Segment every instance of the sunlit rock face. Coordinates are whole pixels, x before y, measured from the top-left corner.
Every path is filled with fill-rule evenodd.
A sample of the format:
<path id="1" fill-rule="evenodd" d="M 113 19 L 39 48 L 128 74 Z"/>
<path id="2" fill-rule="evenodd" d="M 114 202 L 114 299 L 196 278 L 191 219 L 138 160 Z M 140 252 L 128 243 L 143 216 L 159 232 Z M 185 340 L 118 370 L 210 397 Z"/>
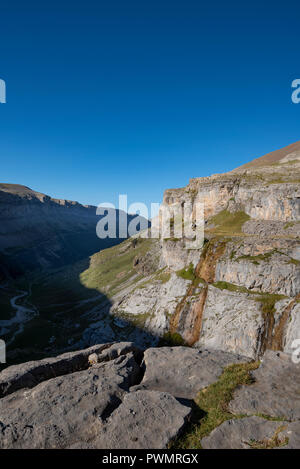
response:
<path id="1" fill-rule="evenodd" d="M 190 206 L 190 220 L 192 224 L 197 202 L 204 203 L 205 223 L 205 245 L 200 249 L 186 249 L 186 239 L 172 236 L 160 240 L 160 269 L 169 274 L 168 280 L 163 283 L 150 277 L 143 291 L 145 303 L 151 305 L 145 326 L 160 337 L 188 344 L 194 347 L 207 346 L 242 354 L 252 358 L 261 356 L 267 349 L 291 351 L 291 345 L 296 336 L 300 336 L 298 299 L 300 285 L 300 149 L 294 147 L 283 152 L 268 155 L 229 173 L 191 179 L 185 188 L 165 190 L 163 204 L 172 211 L 177 207 Z M 140 291 L 135 290 L 126 294 L 122 307 L 128 316 L 140 314 L 143 310 Z M 182 280 L 182 288 L 177 286 L 178 279 Z"/>
<path id="2" fill-rule="evenodd" d="M 283 350 L 292 354 L 294 340 L 300 337 L 299 310 L 300 278 L 300 218 L 299 214 L 300 192 L 300 145 L 260 159 L 226 174 L 216 174 L 209 177 L 191 179 L 185 188 L 165 190 L 162 208 L 170 211 L 170 230 L 165 229 L 161 238 L 132 238 L 100 252 L 88 236 L 95 237 L 96 216 L 93 207 L 84 207 L 77 203 L 52 199 L 22 186 L 0 185 L 0 211 L 3 222 L 0 228 L 1 276 L 13 266 L 16 270 L 22 265 L 29 269 L 39 266 L 40 270 L 61 267 L 53 273 L 32 279 L 34 288 L 26 292 L 8 291 L 9 301 L 19 302 L 15 309 L 26 312 L 26 328 L 37 324 L 46 311 L 53 330 L 39 346 L 41 353 L 63 351 L 116 340 L 130 340 L 141 346 L 183 344 L 196 348 L 207 346 L 253 358 L 261 357 L 268 350 Z M 204 244 L 192 249 L 189 243 L 198 227 L 197 203 L 204 204 Z M 20 331 L 24 323 L 19 324 L 5 322 L 8 341 Z M 176 232 L 178 221 L 171 213 L 179 208 L 188 216 L 179 225 L 183 230 L 183 235 Z M 153 227 L 160 227 L 160 216 L 153 220 Z M 16 239 L 24 248 L 19 250 Z"/>

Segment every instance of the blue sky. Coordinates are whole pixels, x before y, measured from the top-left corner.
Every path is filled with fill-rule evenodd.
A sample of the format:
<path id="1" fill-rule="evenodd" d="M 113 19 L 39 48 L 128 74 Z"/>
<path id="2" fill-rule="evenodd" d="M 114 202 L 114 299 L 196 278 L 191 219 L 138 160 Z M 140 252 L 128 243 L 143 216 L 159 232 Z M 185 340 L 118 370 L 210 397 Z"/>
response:
<path id="1" fill-rule="evenodd" d="M 129 201 L 160 202 L 164 189 L 185 186 L 191 177 L 203 176 L 232 169 L 254 158 L 300 139 L 300 106 L 291 103 L 291 81 L 300 77 L 299 38 L 300 5 L 295 1 L 212 2 L 167 0 L 47 1 L 2 1 L 0 7 L 0 77 L 7 83 L 7 103 L 0 106 L 0 181 L 23 184 L 52 196 L 77 200 L 83 203 L 115 202 L 119 193 L 127 193 Z"/>

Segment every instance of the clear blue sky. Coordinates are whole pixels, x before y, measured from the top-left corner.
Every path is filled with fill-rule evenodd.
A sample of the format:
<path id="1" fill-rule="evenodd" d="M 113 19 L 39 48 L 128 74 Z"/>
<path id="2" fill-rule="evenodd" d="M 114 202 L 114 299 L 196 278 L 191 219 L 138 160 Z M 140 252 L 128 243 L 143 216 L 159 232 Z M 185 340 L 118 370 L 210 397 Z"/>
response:
<path id="1" fill-rule="evenodd" d="M 55 197 L 67 198 L 86 203 L 115 202 L 118 193 L 128 193 L 129 201 L 160 202 L 164 189 L 187 185 L 189 178 L 227 171 L 254 158 L 300 139 L 300 106 L 291 103 L 291 81 L 300 77 L 300 10 L 299 1 L 224 1 L 168 0 L 28 1 L 1 0 L 0 9 L 0 77 L 7 82 L 7 104 L 0 104 L 0 182 L 20 183 Z"/>

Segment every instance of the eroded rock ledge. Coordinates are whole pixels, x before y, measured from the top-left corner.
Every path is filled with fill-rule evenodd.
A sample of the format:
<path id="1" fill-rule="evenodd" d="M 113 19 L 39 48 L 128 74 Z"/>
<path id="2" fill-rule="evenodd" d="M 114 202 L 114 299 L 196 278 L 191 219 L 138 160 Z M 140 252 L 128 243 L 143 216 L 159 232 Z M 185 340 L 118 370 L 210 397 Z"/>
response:
<path id="1" fill-rule="evenodd" d="M 114 343 L 95 346 L 85 350 L 66 354 L 53 358 L 10 367 L 0 373 L 0 448 L 165 448 L 185 431 L 185 427 L 192 415 L 192 403 L 198 392 L 217 381 L 226 366 L 248 362 L 247 358 L 218 350 L 198 350 L 185 347 L 165 347 L 141 351 L 131 343 Z M 257 445 L 267 439 L 289 447 L 300 447 L 300 426 L 299 365 L 295 365 L 288 355 L 268 351 L 264 357 L 261 365 L 253 374 L 254 384 L 237 389 L 230 405 L 233 420 L 228 420 L 202 440 L 202 447 L 252 447 L 247 442 L 257 441 Z M 279 419 L 283 422 L 269 421 L 264 414 Z M 236 418 L 242 413 L 249 416 L 244 418 Z"/>

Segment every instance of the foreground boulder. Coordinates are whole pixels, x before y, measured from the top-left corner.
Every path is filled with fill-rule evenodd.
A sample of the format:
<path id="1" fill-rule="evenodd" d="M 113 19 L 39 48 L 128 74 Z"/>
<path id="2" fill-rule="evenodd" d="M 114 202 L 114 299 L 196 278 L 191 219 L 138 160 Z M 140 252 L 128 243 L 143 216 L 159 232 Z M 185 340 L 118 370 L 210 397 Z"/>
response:
<path id="1" fill-rule="evenodd" d="M 107 363 L 99 364 L 89 369 L 72 373 L 42 382 L 33 388 L 20 390 L 1 399 L 0 404 L 0 425 L 1 431 L 0 448 L 67 448 L 79 442 L 86 444 L 91 443 L 98 438 L 102 428 L 102 422 L 121 401 L 121 399 L 130 386 L 138 382 L 140 369 L 134 358 L 132 353 Z"/>
<path id="2" fill-rule="evenodd" d="M 91 365 L 93 360 L 100 363 L 116 358 L 129 352 L 133 352 L 137 358 L 142 352 L 129 342 L 127 343 L 119 342 L 121 343 L 110 344 L 112 343 L 96 345 L 86 349 L 67 353 L 54 357 L 36 361 L 32 361 L 17 365 L 12 366 L 5 369 L 0 373 L 0 398 L 22 388 L 31 388 L 43 381 L 59 376 L 86 369 Z"/>
<path id="3" fill-rule="evenodd" d="M 149 449 L 154 448 L 159 449 L 166 448 L 169 442 L 180 434 L 191 413 L 191 408 L 181 404 L 172 396 L 168 393 L 153 391 L 137 391 L 125 395 L 123 402 L 111 416 L 108 420 L 105 428 L 105 432 L 100 438 L 97 447 L 113 449 L 135 448 L 136 449 Z"/>
<path id="4" fill-rule="evenodd" d="M 267 351 L 262 360 L 260 367 L 252 373 L 254 384 L 240 387 L 234 394 L 234 398 L 229 405 L 229 409 L 236 418 L 225 422 L 211 432 L 209 436 L 202 439 L 201 444 L 204 449 L 219 448 L 225 449 L 274 448 L 280 447 L 294 449 L 300 448 L 300 369 L 298 364 L 293 363 L 290 355 L 280 352 Z M 250 417 L 240 418 L 240 415 L 246 415 Z"/>
<path id="5" fill-rule="evenodd" d="M 112 449 L 167 448 L 175 440 L 180 443 L 180 437 L 191 417 L 194 407 L 193 402 L 198 392 L 204 389 L 209 392 L 210 385 L 218 381 L 225 367 L 235 363 L 239 364 L 250 360 L 233 354 L 216 350 L 199 350 L 186 347 L 165 347 L 141 351 L 132 344 L 124 342 L 94 346 L 88 349 L 63 355 L 49 359 L 9 367 L 0 374 L 0 448 L 79 448 Z M 235 392 L 226 413 L 231 412 L 232 418 L 213 430 L 210 435 L 201 440 L 202 448 L 300 447 L 299 378 L 299 365 L 292 363 L 290 355 L 276 352 L 267 352 L 258 370 L 253 372 L 254 383 L 240 387 Z"/>
<path id="6" fill-rule="evenodd" d="M 86 350 L 63 355 L 55 358 L 9 367 L 0 374 L 2 397 L 0 401 L 0 448 L 137 448 L 166 447 L 172 439 L 177 437 L 184 426 L 191 412 L 191 407 L 180 404 L 171 394 L 152 391 L 130 392 L 131 388 L 142 380 L 142 371 L 140 364 L 142 352 L 130 343 L 119 343 L 94 346 Z"/>
<path id="7" fill-rule="evenodd" d="M 178 398 L 193 399 L 199 391 L 216 381 L 225 367 L 231 364 L 244 362 L 249 360 L 247 358 L 218 350 L 199 350 L 186 347 L 174 347 L 152 348 L 145 351 L 144 358 L 145 373 L 142 382 L 133 389 L 151 389 L 170 393 Z"/>

